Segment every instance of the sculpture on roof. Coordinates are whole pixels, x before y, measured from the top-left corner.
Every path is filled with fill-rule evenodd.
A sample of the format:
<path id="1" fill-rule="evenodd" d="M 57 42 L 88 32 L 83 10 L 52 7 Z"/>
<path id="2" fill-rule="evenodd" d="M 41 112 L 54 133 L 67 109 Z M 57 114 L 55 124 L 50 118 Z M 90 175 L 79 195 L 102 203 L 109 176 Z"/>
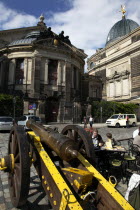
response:
<path id="1" fill-rule="evenodd" d="M 60 31 L 62 32 L 58 35 L 59 40 L 60 40 L 70 45 L 71 45 L 71 43 L 69 39 L 69 36 L 64 36 L 64 31 Z"/>
<path id="2" fill-rule="evenodd" d="M 64 31 L 60 31 L 62 32 L 58 35 L 60 40 L 63 41 L 64 41 Z"/>
<path id="3" fill-rule="evenodd" d="M 121 5 L 121 11 L 123 15 L 121 16 L 124 17 L 126 16 L 124 14 L 126 13 L 125 6 L 126 5 Z"/>
<path id="4" fill-rule="evenodd" d="M 54 35 L 52 31 L 51 32 L 51 27 L 49 27 L 43 31 L 41 31 L 40 36 L 40 38 L 54 38 Z"/>

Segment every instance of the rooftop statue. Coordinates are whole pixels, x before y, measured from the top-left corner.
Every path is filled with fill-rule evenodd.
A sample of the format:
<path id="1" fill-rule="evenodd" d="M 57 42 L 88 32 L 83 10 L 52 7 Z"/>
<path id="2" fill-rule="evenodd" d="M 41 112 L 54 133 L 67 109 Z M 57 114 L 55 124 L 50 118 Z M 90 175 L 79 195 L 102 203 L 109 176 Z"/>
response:
<path id="1" fill-rule="evenodd" d="M 60 40 L 63 41 L 64 41 L 64 31 L 60 31 L 62 32 L 58 35 Z"/>
<path id="2" fill-rule="evenodd" d="M 126 13 L 125 6 L 126 5 L 121 5 L 121 11 L 123 15 L 121 16 L 124 17 L 126 16 L 124 14 Z"/>

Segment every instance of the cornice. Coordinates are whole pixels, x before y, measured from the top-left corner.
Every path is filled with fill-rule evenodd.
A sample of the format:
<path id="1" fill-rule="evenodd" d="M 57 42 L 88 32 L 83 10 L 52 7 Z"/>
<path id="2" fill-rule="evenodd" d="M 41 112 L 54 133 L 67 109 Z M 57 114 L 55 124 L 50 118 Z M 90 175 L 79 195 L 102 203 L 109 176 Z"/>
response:
<path id="1" fill-rule="evenodd" d="M 7 35 L 5 34 L 16 33 L 20 33 L 21 31 L 25 32 L 33 30 L 34 31 L 35 30 L 39 30 L 43 28 L 40 26 L 33 26 L 31 27 L 20 28 L 12 29 L 4 30 L 0 31 L 0 35 L 5 35 L 3 34 Z"/>
<path id="2" fill-rule="evenodd" d="M 140 50 L 140 46 L 136 46 L 135 48 L 131 49 L 128 50 L 118 55 L 113 57 L 113 58 L 106 60 L 106 61 L 95 66 L 94 67 L 94 71 L 96 71 L 96 69 L 100 68 L 113 62 L 128 56 L 131 54 L 132 54 Z"/>

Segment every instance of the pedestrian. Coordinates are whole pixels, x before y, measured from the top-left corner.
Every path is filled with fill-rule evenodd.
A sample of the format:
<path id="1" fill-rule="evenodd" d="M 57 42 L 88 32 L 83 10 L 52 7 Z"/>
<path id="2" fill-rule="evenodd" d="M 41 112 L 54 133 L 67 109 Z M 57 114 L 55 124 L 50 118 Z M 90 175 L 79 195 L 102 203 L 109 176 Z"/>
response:
<path id="1" fill-rule="evenodd" d="M 93 119 L 92 115 L 90 115 L 89 122 L 91 129 L 93 124 Z"/>
<path id="2" fill-rule="evenodd" d="M 83 120 L 84 124 L 84 128 L 87 128 L 87 119 L 85 115 Z"/>
<path id="3" fill-rule="evenodd" d="M 130 117 L 126 116 L 126 128 L 129 128 L 129 118 Z"/>

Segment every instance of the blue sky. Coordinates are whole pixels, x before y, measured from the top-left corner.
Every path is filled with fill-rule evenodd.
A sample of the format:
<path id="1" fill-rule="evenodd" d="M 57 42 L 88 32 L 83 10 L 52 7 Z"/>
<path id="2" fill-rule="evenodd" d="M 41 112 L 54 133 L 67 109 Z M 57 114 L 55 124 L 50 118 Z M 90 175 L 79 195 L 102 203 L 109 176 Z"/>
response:
<path id="1" fill-rule="evenodd" d="M 37 0 L 0 0 L 0 30 L 4 30 L 9 29 L 26 27 L 35 26 L 39 20 L 39 16 L 43 13 L 45 17 L 45 22 L 47 26 L 51 26 L 53 31 L 56 33 L 60 33 L 63 29 L 65 31 L 65 35 L 69 36 L 72 43 L 77 47 L 85 50 L 89 57 L 95 52 L 97 48 L 104 47 L 106 40 L 107 35 L 110 29 L 117 21 L 121 20 L 121 16 L 120 9 L 121 5 L 126 5 L 126 11 L 127 9 L 126 17 L 135 21 L 140 25 L 140 0 Z"/>
<path id="2" fill-rule="evenodd" d="M 15 9 L 20 12 L 24 12 L 33 15 L 38 16 L 42 13 L 46 13 L 46 11 L 58 12 L 63 11 L 63 12 L 69 10 L 71 6 L 70 7 L 70 2 L 66 0 L 23 0 L 25 1 L 19 0 L 3 0 L 0 2 L 2 2 L 8 7 L 12 9 Z"/>

